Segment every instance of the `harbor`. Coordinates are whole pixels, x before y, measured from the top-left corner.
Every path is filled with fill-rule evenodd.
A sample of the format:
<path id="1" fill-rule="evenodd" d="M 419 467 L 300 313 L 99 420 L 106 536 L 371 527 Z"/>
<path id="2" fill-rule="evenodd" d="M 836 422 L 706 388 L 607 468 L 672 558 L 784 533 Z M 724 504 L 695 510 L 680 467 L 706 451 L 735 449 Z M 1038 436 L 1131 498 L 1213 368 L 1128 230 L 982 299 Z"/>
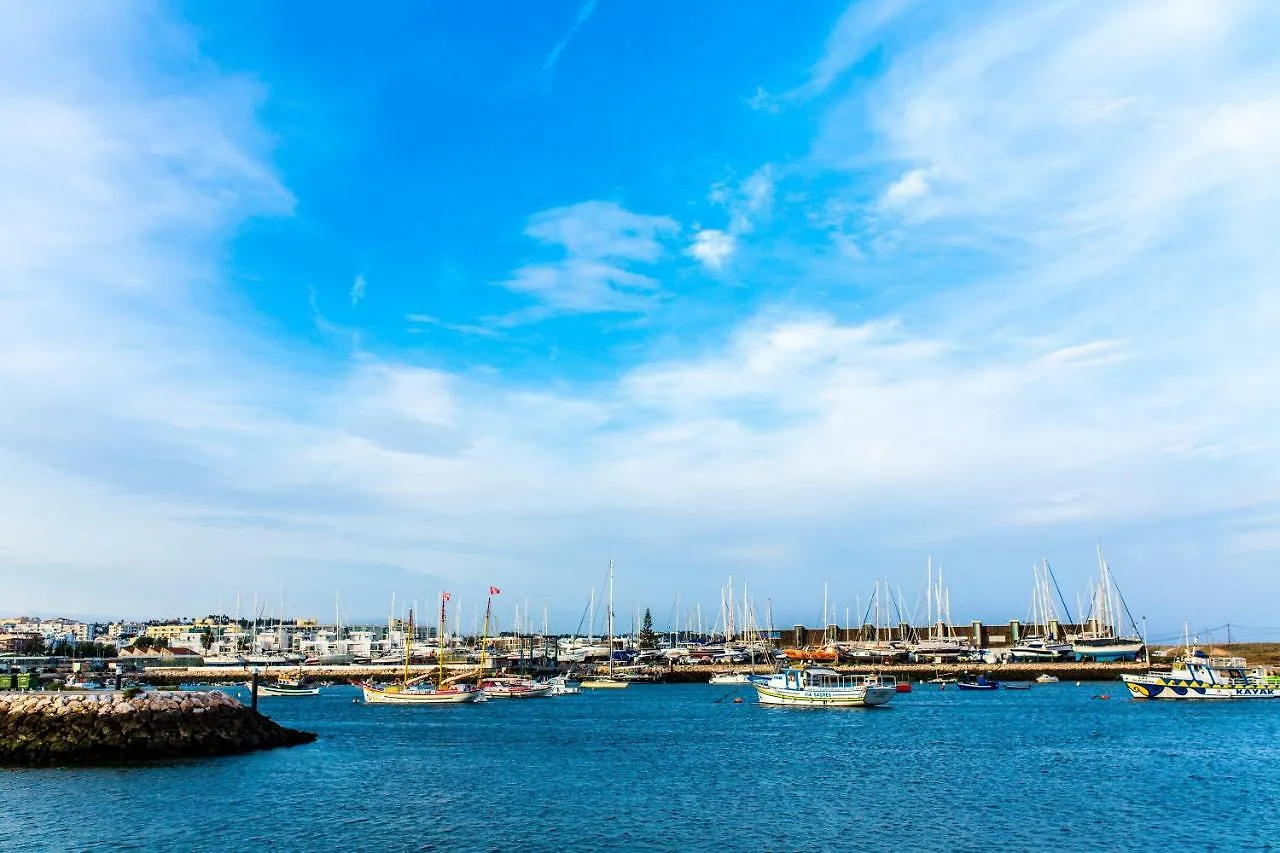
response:
<path id="1" fill-rule="evenodd" d="M 1123 699 L 1123 687 L 1063 682 L 1027 690 L 984 693 L 918 688 L 877 709 L 804 711 L 756 704 L 749 688 L 660 684 L 572 697 L 420 709 L 358 704 L 360 689 L 343 683 L 324 687 L 316 698 L 261 698 L 259 707 L 282 726 L 318 733 L 316 742 L 294 748 L 123 771 L 78 768 L 5 774 L 8 819 L 0 824 L 0 848 L 20 850 L 89 849 L 126 834 L 165 850 L 177 845 L 177 825 L 211 849 L 242 849 L 272 842 L 284 850 L 539 848 L 552 830 L 581 850 L 838 849 L 850 820 L 906 850 L 980 849 L 995 835 L 1009 849 L 1033 849 L 1044 842 L 1046 827 L 1079 849 L 1105 849 L 1123 838 L 1148 789 L 1160 790 L 1174 766 L 1202 777 L 1178 793 L 1187 807 L 1206 808 L 1247 788 L 1253 794 L 1219 815 L 1214 836 L 1223 849 L 1263 848 L 1274 837 L 1270 811 L 1277 792 L 1268 757 L 1280 718 L 1266 702 L 1166 706 Z M 804 813 L 782 844 L 765 813 Z M 98 801 L 138 803 L 138 807 L 90 814 L 82 802 L 85 789 Z M 792 793 L 797 775 L 807 779 L 803 808 Z M 1021 792 L 1030 787 L 1038 797 L 1032 821 Z M 1231 760 L 1231 773 L 1204 773 Z M 1186 743 L 1189 725 L 1198 735 L 1194 748 Z M 247 687 L 228 689 L 247 701 Z M 442 821 L 441 808 L 458 814 Z"/>

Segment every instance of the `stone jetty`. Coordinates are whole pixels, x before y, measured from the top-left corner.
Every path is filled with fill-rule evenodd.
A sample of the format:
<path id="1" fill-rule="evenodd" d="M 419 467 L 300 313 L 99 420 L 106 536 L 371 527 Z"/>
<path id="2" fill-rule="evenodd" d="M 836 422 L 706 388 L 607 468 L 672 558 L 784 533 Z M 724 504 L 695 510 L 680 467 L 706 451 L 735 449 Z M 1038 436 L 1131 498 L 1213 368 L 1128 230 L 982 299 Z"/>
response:
<path id="1" fill-rule="evenodd" d="M 223 693 L 215 692 L 149 692 L 132 695 L 122 692 L 66 693 L 58 692 L 0 693 L 0 765 L 112 764 L 161 759 L 218 756 L 314 742 L 316 734 L 285 728 Z"/>

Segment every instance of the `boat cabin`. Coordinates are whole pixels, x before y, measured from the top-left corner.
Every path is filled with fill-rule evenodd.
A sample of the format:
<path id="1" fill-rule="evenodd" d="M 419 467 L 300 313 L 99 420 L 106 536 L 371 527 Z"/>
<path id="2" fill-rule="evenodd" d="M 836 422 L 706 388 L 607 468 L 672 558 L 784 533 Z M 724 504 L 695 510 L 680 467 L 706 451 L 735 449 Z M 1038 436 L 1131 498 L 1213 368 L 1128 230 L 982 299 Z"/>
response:
<path id="1" fill-rule="evenodd" d="M 828 668 L 788 668 L 783 671 L 784 686 L 789 689 L 801 690 L 806 688 L 827 689 L 845 689 L 869 686 L 880 686 L 895 687 L 895 679 L 874 675 L 842 674 Z"/>

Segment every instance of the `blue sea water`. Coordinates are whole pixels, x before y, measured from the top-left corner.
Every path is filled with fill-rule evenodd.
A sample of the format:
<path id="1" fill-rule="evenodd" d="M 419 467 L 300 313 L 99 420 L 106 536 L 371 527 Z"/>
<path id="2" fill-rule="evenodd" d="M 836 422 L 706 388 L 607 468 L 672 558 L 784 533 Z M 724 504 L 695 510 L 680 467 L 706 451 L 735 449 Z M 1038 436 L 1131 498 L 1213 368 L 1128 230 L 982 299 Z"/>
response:
<path id="1" fill-rule="evenodd" d="M 1280 702 L 1140 702 L 1127 699 L 1121 685 L 1063 684 L 979 694 L 922 685 L 879 710 L 785 709 L 758 706 L 750 689 L 687 685 L 648 685 L 562 698 L 414 708 L 356 705 L 354 687 L 327 688 L 316 698 L 263 698 L 259 708 L 282 724 L 319 732 L 316 744 L 231 758 L 119 769 L 85 768 L 0 771 L 0 850 L 565 850 L 715 850 L 719 851 L 952 850 L 1280 849 Z"/>

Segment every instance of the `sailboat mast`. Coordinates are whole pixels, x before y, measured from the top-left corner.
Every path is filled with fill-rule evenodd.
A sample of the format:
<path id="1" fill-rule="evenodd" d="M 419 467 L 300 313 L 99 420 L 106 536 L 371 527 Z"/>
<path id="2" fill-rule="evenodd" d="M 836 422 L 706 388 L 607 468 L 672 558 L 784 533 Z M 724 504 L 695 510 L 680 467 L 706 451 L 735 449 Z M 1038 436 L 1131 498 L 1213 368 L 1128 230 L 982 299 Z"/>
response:
<path id="1" fill-rule="evenodd" d="M 448 591 L 442 591 L 441 600 L 440 618 L 438 632 L 438 672 L 437 687 L 442 688 L 444 671 L 445 641 L 444 642 L 446 619 L 446 607 L 450 597 Z"/>
<path id="2" fill-rule="evenodd" d="M 411 608 L 409 612 L 408 624 L 405 637 L 405 652 L 403 682 L 406 687 L 409 681 L 409 676 L 414 617 L 414 612 Z"/>
<path id="3" fill-rule="evenodd" d="M 931 554 L 927 559 L 927 621 L 930 626 L 930 631 L 932 631 L 933 612 L 933 588 Z"/>
<path id="4" fill-rule="evenodd" d="M 613 595 L 614 591 L 613 580 L 613 560 L 609 560 L 609 590 L 607 619 L 608 641 L 608 675 L 611 680 L 613 676 Z"/>

